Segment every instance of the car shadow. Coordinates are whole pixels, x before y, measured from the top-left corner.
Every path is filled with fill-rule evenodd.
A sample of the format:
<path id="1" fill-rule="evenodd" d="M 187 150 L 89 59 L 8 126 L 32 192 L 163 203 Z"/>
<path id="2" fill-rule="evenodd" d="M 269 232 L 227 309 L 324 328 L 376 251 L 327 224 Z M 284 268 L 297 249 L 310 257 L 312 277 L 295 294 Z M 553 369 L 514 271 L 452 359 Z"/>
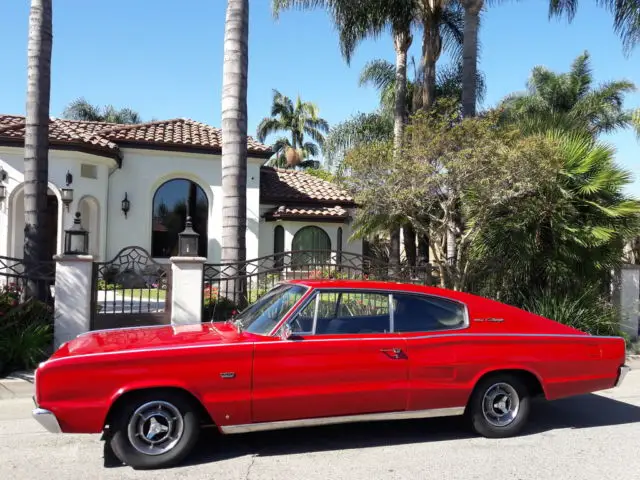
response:
<path id="1" fill-rule="evenodd" d="M 469 429 L 463 417 L 449 417 L 429 419 L 358 423 L 251 433 L 225 436 L 219 434 L 215 428 L 203 429 L 197 448 L 180 466 L 195 465 L 248 456 L 276 456 L 327 451 L 343 450 L 467 439 L 477 437 Z M 587 428 L 635 423 L 640 423 L 640 407 L 597 395 L 590 394 L 552 402 L 538 401 L 534 403 L 528 427 L 521 435 L 533 435 L 565 428 Z M 118 460 L 108 465 L 105 451 L 105 466 L 119 466 Z"/>

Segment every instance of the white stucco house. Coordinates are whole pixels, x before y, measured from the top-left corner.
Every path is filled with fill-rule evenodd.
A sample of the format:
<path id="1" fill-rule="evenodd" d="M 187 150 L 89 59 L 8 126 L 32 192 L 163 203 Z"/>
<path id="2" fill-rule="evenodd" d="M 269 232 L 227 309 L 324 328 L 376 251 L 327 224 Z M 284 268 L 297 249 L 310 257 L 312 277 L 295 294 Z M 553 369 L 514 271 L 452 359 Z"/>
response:
<path id="1" fill-rule="evenodd" d="M 219 262 L 221 253 L 222 200 L 221 177 L 221 130 L 189 119 L 176 119 L 131 125 L 51 119 L 50 126 L 48 217 L 51 223 L 50 255 L 62 253 L 64 230 L 70 226 L 77 211 L 81 213 L 82 224 L 90 233 L 90 253 L 100 261 L 108 261 L 127 246 L 142 246 L 158 261 L 164 262 L 177 253 L 178 232 L 183 231 L 187 208 L 200 238 L 199 253 L 213 263 Z M 247 214 L 247 258 L 251 259 L 289 250 L 328 249 L 362 253 L 362 242 L 348 242 L 355 205 L 353 199 L 334 185 L 301 172 L 275 169 L 263 166 L 272 153 L 269 147 L 248 138 Z M 0 188 L 0 241 L 0 256 L 22 258 L 24 221 L 23 170 L 25 117 L 13 115 L 0 115 Z M 62 189 L 72 189 L 73 199 L 68 206 L 63 203 Z M 129 203 L 129 210 L 122 209 L 125 198 Z"/>

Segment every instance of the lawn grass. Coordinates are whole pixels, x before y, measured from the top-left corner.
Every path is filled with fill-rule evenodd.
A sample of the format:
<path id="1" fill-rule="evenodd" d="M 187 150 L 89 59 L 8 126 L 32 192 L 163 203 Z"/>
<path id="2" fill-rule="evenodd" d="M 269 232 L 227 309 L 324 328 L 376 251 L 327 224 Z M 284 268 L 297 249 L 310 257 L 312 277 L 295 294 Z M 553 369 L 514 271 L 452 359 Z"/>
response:
<path id="1" fill-rule="evenodd" d="M 166 296 L 166 290 L 158 289 L 125 289 L 116 291 L 127 299 L 131 298 L 135 301 L 140 299 L 145 300 L 165 300 Z"/>

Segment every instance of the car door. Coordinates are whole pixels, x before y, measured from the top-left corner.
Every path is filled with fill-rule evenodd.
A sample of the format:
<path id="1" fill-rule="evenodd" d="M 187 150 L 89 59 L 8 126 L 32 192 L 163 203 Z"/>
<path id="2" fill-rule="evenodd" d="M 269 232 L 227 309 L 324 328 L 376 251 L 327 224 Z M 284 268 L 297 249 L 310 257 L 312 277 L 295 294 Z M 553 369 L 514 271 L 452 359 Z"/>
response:
<path id="1" fill-rule="evenodd" d="M 392 332 L 389 307 L 391 298 L 387 292 L 359 291 L 319 290 L 291 318 L 289 323 L 294 333 L 290 338 L 255 343 L 252 398 L 252 417 L 254 422 L 267 422 L 371 413 L 401 411 L 406 410 L 408 381 L 408 364 L 405 352 L 405 341 Z"/>
<path id="2" fill-rule="evenodd" d="M 463 406 L 469 393 L 467 385 L 458 382 L 458 349 L 462 347 L 461 330 L 468 326 L 468 315 L 466 306 L 462 303 L 439 296 L 408 293 L 394 293 L 392 302 L 394 325 L 394 331 L 405 339 L 409 366 L 409 381 L 408 410 L 428 410 Z"/>

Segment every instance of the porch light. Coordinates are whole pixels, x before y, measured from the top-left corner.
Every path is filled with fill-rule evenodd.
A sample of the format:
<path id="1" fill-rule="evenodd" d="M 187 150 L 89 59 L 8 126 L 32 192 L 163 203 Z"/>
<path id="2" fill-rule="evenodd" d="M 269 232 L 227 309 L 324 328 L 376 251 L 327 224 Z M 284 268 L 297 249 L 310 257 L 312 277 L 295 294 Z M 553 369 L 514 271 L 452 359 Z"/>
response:
<path id="1" fill-rule="evenodd" d="M 128 199 L 127 192 L 125 192 L 125 194 L 124 198 L 121 203 L 121 209 L 125 216 L 126 219 L 127 217 L 127 215 L 130 209 L 130 202 Z"/>
<path id="2" fill-rule="evenodd" d="M 69 229 L 65 230 L 65 254 L 79 255 L 88 254 L 89 232 L 82 227 L 80 217 L 81 216 L 80 212 L 76 212 L 73 224 Z"/>
<path id="3" fill-rule="evenodd" d="M 68 213 L 70 205 L 73 202 L 74 192 L 72 188 L 62 188 L 61 191 L 61 197 L 62 201 Z"/>
<path id="4" fill-rule="evenodd" d="M 66 175 L 66 187 L 61 189 L 61 197 L 62 201 L 65 206 L 66 210 L 69 211 L 70 204 L 73 202 L 74 190 L 69 186 L 72 184 L 73 178 L 72 174 L 68 171 Z"/>
<path id="5" fill-rule="evenodd" d="M 192 220 L 189 215 L 186 219 L 186 223 L 185 230 L 179 234 L 179 255 L 182 256 L 193 257 L 198 256 L 198 244 L 199 234 L 193 230 L 192 225 Z"/>
<path id="6" fill-rule="evenodd" d="M 0 168 L 0 202 L 2 202 L 6 197 L 6 187 L 3 185 L 1 183 L 6 181 L 8 176 L 7 172 L 1 167 Z"/>

